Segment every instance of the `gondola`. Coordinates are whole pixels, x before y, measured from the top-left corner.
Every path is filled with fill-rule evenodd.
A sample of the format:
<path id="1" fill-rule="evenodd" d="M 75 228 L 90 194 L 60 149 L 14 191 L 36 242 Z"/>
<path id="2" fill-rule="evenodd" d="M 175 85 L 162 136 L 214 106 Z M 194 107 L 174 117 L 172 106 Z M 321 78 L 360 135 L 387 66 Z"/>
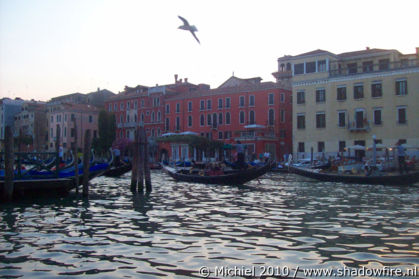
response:
<path id="1" fill-rule="evenodd" d="M 130 163 L 124 163 L 117 166 L 112 166 L 102 175 L 109 177 L 118 177 L 128 172 L 132 169 L 132 164 Z"/>
<path id="2" fill-rule="evenodd" d="M 60 177 L 31 178 L 16 179 L 13 181 L 13 185 L 14 191 L 13 196 L 20 197 L 30 195 L 44 194 L 61 193 L 66 193 L 75 188 L 76 186 L 76 181 L 74 173 L 62 174 L 61 172 Z M 91 167 L 89 173 L 89 180 L 90 180 L 102 174 L 107 168 L 107 164 L 99 164 Z M 4 184 L 4 180 L 0 180 L 0 193 L 3 193 Z M 83 178 L 83 173 L 81 172 L 78 185 L 81 185 Z"/>
<path id="3" fill-rule="evenodd" d="M 256 179 L 264 174 L 271 169 L 273 165 L 272 162 L 268 162 L 264 165 L 259 167 L 254 167 L 241 170 L 231 170 L 227 171 L 223 174 L 219 175 L 201 175 L 203 171 L 189 173 L 189 171 L 183 169 L 181 170 L 177 170 L 174 168 L 166 166 L 164 167 L 168 174 L 173 178 L 178 181 L 179 181 L 208 184 L 233 185 L 240 185 L 252 180 Z"/>
<path id="4" fill-rule="evenodd" d="M 333 173 L 325 172 L 320 170 L 304 168 L 300 167 L 290 166 L 289 168 L 290 172 L 303 176 L 314 179 L 323 181 L 334 182 L 339 182 L 355 184 L 362 184 L 385 185 L 391 185 L 395 186 L 402 185 L 410 185 L 419 182 L 419 171 L 414 171 L 406 174 L 390 173 L 381 172 L 380 175 L 353 175 Z"/>
<path id="5" fill-rule="evenodd" d="M 47 172 L 43 171 L 33 176 L 23 176 L 19 178 L 15 178 L 13 181 L 13 197 L 34 196 L 43 195 L 68 193 L 72 189 L 79 185 L 83 182 L 83 164 L 78 164 L 79 172 L 79 177 L 78 184 L 76 183 L 75 170 L 74 166 L 60 170 L 59 169 L 58 175 L 54 172 L 51 171 Z M 108 170 L 113 161 L 113 156 L 111 156 L 110 161 L 103 163 L 95 163 L 93 162 L 89 169 L 89 180 L 101 175 Z M 0 196 L 4 191 L 4 176 L 0 178 Z"/>
<path id="6" fill-rule="evenodd" d="M 274 166 L 270 171 L 276 173 L 287 173 L 289 172 L 288 167 L 281 164 L 278 164 Z"/>

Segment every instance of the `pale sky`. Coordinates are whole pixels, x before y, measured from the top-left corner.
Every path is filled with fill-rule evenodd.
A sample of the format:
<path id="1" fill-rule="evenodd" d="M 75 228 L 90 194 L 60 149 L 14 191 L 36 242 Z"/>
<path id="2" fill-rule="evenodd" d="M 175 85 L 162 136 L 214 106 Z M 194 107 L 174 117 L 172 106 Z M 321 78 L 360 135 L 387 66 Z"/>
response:
<path id="1" fill-rule="evenodd" d="M 122 91 L 125 85 L 132 86 L 140 85 L 151 86 L 174 83 L 174 73 L 194 84 L 205 83 L 215 88 L 233 75 L 242 78 L 260 77 L 265 81 L 275 81 L 271 73 L 277 71 L 277 59 L 285 55 L 296 55 L 317 49 L 327 50 L 336 54 L 370 48 L 396 49 L 404 53 L 414 53 L 419 44 L 418 27 L 419 0 L 378 1 L 372 0 L 331 1 L 265 0 L 214 0 L 208 1 L 190 0 L 0 0 L 0 97 L 46 100 L 56 96 L 77 92 L 86 93 L 105 88 L 114 92 Z M 188 31 L 177 29 L 182 23 L 177 16 L 182 16 L 198 28 L 197 37 L 202 41 L 199 45 Z"/>

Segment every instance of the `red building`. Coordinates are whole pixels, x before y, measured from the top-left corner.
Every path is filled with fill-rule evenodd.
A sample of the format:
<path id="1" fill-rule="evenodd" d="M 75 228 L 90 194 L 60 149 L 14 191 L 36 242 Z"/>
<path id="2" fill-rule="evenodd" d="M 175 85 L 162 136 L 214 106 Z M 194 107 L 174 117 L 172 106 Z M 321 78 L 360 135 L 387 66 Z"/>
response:
<path id="1" fill-rule="evenodd" d="M 282 160 L 284 154 L 290 153 L 292 149 L 291 98 L 291 91 L 274 82 L 261 82 L 261 78 L 241 79 L 233 76 L 216 89 L 211 89 L 205 84 L 196 85 L 180 80 L 175 75 L 175 84 L 151 87 L 138 86 L 134 88 L 125 87 L 125 91 L 108 101 L 106 105 L 109 111 L 115 112 L 117 121 L 117 138 L 128 138 L 133 140 L 135 128 L 140 122 L 144 124 L 148 137 L 155 138 L 170 133 L 193 132 L 209 139 L 222 141 L 227 144 L 234 144 L 238 140 L 247 145 L 247 152 L 249 156 L 256 156 L 267 151 L 277 160 Z M 173 159 L 191 158 L 198 156 L 181 144 L 172 144 L 169 148 L 168 144 L 160 144 L 157 157 L 165 149 Z"/>

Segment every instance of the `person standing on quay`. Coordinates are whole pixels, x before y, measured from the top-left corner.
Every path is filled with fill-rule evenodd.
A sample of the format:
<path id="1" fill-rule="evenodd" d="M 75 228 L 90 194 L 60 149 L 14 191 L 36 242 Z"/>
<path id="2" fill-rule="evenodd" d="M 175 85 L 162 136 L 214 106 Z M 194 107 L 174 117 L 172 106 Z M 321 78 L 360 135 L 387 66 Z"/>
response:
<path id="1" fill-rule="evenodd" d="M 398 155 L 399 171 L 401 175 L 403 172 L 403 170 L 407 172 L 405 173 L 408 173 L 408 170 L 407 165 L 405 161 L 405 155 L 406 157 L 405 150 L 405 149 L 402 144 L 400 140 L 396 143 Z"/>

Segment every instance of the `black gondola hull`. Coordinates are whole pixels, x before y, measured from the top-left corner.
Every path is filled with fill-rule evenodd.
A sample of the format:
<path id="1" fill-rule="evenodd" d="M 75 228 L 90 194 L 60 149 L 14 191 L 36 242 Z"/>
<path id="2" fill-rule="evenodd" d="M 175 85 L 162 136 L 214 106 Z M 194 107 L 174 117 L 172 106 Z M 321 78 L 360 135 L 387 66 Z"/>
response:
<path id="1" fill-rule="evenodd" d="M 108 169 L 103 175 L 109 177 L 118 177 L 128 172 L 132 169 L 132 165 L 130 164 L 123 164 L 125 165 L 118 166 L 114 166 Z"/>
<path id="2" fill-rule="evenodd" d="M 272 168 L 272 164 L 269 163 L 261 167 L 248 169 L 220 175 L 209 176 L 193 174 L 185 174 L 175 170 L 176 169 L 165 167 L 168 174 L 173 178 L 178 181 L 207 184 L 232 185 L 241 185 L 247 182 L 258 178 L 263 175 Z"/>
<path id="3" fill-rule="evenodd" d="M 26 179 L 17 179 L 13 181 L 13 199 L 24 197 L 35 197 L 43 195 L 68 194 L 67 193 L 76 187 L 76 180 L 74 176 L 66 178 L 48 178 Z M 89 171 L 89 180 L 94 178 L 103 174 L 105 170 L 98 170 L 94 171 Z M 4 191 L 4 180 L 0 180 L 0 199 L 3 199 L 2 195 Z M 79 181 L 78 185 L 81 185 L 83 180 L 83 173 L 79 177 Z"/>
<path id="4" fill-rule="evenodd" d="M 318 180 L 332 182 L 339 182 L 355 184 L 361 184 L 384 185 L 410 185 L 419 182 L 419 172 L 413 172 L 406 174 L 396 174 L 392 175 L 388 174 L 384 174 L 379 176 L 367 176 L 353 175 L 335 174 L 313 171 L 313 170 L 295 167 L 290 166 L 289 168 L 290 172 L 303 176 Z"/>

